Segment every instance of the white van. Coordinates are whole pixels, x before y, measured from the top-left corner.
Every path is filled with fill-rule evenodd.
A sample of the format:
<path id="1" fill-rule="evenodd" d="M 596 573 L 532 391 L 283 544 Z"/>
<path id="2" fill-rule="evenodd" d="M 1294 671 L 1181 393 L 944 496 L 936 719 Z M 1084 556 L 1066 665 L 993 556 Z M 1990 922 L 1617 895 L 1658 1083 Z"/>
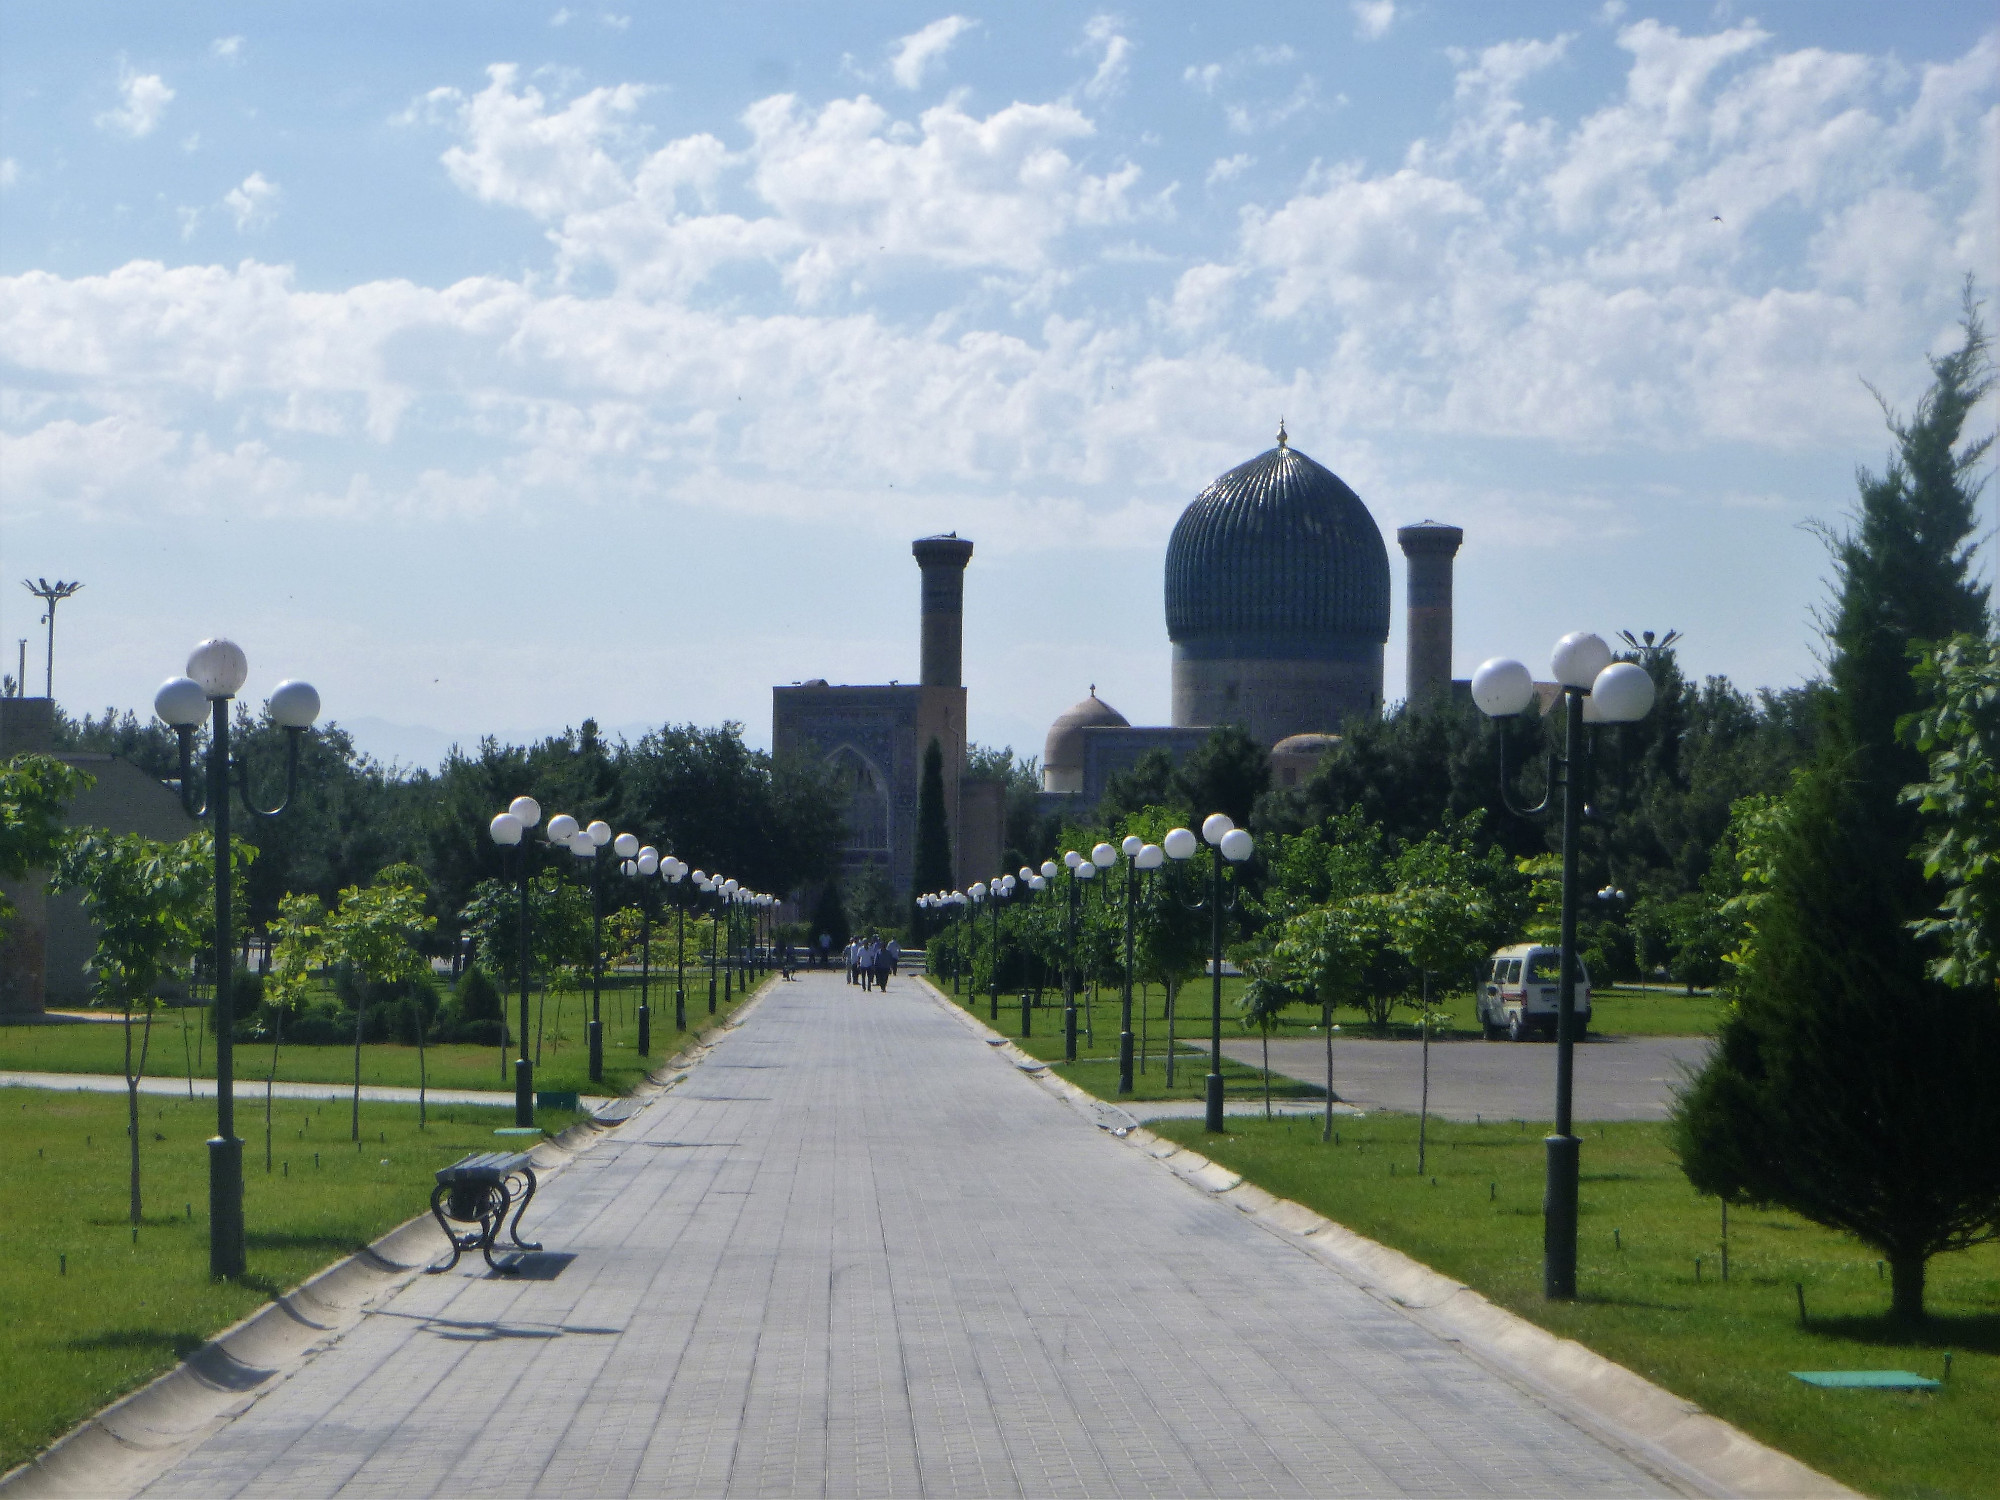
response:
<path id="1" fill-rule="evenodd" d="M 1556 1037 L 1561 949 L 1523 943 L 1496 951 L 1492 956 L 1487 977 L 1480 989 L 1475 1007 L 1486 1039 L 1522 1041 L 1536 1035 Z M 1575 1037 L 1585 1036 L 1591 1012 L 1589 976 L 1579 955 L 1575 1002 Z"/>

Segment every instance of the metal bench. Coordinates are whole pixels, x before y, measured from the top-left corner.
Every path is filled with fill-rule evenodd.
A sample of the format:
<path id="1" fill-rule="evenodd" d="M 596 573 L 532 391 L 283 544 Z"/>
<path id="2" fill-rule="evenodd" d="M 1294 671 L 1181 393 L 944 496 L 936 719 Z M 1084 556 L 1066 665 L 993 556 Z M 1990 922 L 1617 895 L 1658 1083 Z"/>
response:
<path id="1" fill-rule="evenodd" d="M 519 1254 L 509 1252 L 497 1263 L 493 1255 L 494 1243 L 511 1207 L 518 1201 L 509 1233 L 515 1245 L 526 1251 L 541 1250 L 541 1244 L 522 1241 L 519 1232 L 523 1215 L 536 1190 L 536 1178 L 527 1153 L 474 1153 L 436 1172 L 436 1185 L 431 1196 L 431 1208 L 453 1249 L 449 1262 L 427 1268 L 432 1275 L 453 1269 L 466 1249 L 480 1248 L 490 1268 L 503 1275 L 518 1271 Z M 464 1234 L 453 1229 L 453 1222 L 478 1227 Z"/>

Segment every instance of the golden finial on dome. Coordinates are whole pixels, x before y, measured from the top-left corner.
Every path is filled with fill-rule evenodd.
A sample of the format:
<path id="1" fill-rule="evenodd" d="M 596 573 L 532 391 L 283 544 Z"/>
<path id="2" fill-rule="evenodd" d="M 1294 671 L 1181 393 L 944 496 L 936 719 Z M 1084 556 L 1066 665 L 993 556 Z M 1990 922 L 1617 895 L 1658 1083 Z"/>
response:
<path id="1" fill-rule="evenodd" d="M 1277 436 L 1278 446 L 1282 449 L 1288 449 L 1288 437 L 1284 420 L 1281 415 Z"/>

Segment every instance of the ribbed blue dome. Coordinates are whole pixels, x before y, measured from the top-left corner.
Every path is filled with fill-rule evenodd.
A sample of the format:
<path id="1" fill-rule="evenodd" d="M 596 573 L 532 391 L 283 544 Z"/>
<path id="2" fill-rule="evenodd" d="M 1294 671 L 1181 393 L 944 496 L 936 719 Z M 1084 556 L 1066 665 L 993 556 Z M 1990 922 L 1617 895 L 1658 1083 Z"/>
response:
<path id="1" fill-rule="evenodd" d="M 1337 475 L 1283 443 L 1219 477 L 1187 507 L 1174 529 L 1167 552 L 1165 592 L 1167 631 L 1176 646 L 1225 647 L 1226 654 L 1253 657 L 1319 656 L 1342 645 L 1387 641 L 1391 576 L 1384 539 L 1363 502 Z"/>

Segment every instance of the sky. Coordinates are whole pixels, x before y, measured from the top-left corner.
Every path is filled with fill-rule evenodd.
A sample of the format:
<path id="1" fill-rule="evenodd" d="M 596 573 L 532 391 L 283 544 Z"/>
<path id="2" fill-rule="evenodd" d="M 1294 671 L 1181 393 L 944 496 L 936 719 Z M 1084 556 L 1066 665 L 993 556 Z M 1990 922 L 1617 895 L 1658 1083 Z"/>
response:
<path id="1" fill-rule="evenodd" d="M 1681 629 L 1687 670 L 1777 688 L 1813 675 L 1828 561 L 1812 522 L 1839 524 L 1890 443 L 1876 397 L 1906 410 L 1955 336 L 1963 277 L 2000 271 L 2000 30 L 1986 4 L 1419 3 L 903 5 L 115 4 L 0 4 L 0 644 L 28 640 L 30 692 L 43 688 L 41 609 L 16 578 L 82 579 L 57 616 L 54 693 L 71 713 L 138 707 L 202 637 L 228 634 L 249 654 L 249 698 L 304 676 L 366 751 L 411 766 L 489 733 L 519 740 L 593 717 L 612 731 L 732 719 L 767 746 L 772 684 L 917 677 L 917 535 L 954 530 L 977 544 L 966 580 L 965 661 L 972 738 L 1037 754 L 1050 720 L 1092 686 L 1137 724 L 1168 720 L 1163 554 L 1178 513 L 1216 475 L 1270 447 L 1276 428 L 1355 487 L 1390 540 L 1395 586 L 1385 688 L 1402 695 L 1402 568 L 1392 528 L 1427 517 L 1461 525 L 1454 672 L 1504 653 L 1537 667 L 1565 630 Z"/>

